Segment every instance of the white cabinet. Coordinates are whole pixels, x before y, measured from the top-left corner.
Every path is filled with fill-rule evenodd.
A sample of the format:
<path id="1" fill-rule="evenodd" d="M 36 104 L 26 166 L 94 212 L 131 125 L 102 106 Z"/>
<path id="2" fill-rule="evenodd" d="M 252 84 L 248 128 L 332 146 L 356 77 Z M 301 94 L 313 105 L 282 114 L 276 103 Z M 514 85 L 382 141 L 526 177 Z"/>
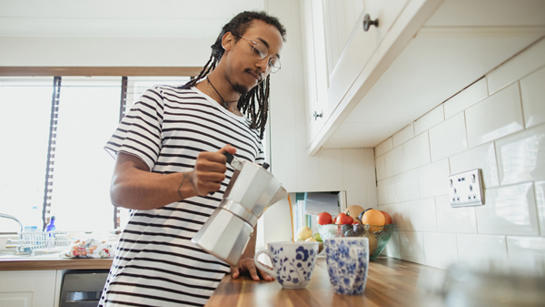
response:
<path id="1" fill-rule="evenodd" d="M 394 0 L 390 1 L 370 0 L 353 1 L 315 0 L 301 0 L 302 6 L 301 18 L 303 30 L 306 83 L 307 152 L 314 155 L 322 148 L 335 148 L 374 147 L 381 141 L 482 76 L 507 59 L 545 35 L 545 1 L 533 0 L 510 1 L 504 0 Z M 378 26 L 372 26 L 365 32 L 363 28 L 363 22 L 366 15 L 372 20 L 378 20 Z M 322 114 L 319 118 L 314 119 L 313 114 Z"/>
<path id="2" fill-rule="evenodd" d="M 55 270 L 39 270 L 35 271 L 0 271 L 0 307 L 37 307 L 56 306 L 56 296 L 58 296 L 56 277 L 57 273 Z"/>

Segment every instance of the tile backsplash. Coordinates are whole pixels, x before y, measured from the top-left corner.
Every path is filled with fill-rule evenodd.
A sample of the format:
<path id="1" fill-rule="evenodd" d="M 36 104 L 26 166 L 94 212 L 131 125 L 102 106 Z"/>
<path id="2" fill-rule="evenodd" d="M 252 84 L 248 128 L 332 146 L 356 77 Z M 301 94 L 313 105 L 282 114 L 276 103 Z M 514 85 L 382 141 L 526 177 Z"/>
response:
<path id="1" fill-rule="evenodd" d="M 387 255 L 415 262 L 443 268 L 457 261 L 477 262 L 506 260 L 545 272 L 544 265 L 537 265 L 545 262 L 545 38 L 495 69 L 457 94 L 428 112 L 385 140 L 375 148 L 378 207 L 390 213 L 398 227 L 386 249 Z M 452 208 L 448 202 L 448 175 L 476 168 L 482 169 L 486 200 L 485 206 Z"/>

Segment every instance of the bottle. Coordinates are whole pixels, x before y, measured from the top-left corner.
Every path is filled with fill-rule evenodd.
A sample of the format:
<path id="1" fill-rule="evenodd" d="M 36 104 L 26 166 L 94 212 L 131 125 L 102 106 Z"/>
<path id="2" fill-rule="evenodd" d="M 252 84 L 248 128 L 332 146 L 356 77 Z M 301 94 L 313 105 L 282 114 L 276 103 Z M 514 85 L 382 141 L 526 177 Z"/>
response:
<path id="1" fill-rule="evenodd" d="M 55 246 L 55 228 L 56 230 L 55 223 L 55 216 L 51 216 L 50 220 L 47 226 L 45 231 L 46 233 L 46 246 L 49 248 L 51 248 Z"/>

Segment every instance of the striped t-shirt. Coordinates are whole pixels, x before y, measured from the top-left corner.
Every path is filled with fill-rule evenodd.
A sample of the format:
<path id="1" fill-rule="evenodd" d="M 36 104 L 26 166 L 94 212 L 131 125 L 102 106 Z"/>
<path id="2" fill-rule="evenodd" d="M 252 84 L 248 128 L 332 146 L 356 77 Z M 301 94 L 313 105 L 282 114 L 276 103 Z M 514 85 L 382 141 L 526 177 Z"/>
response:
<path id="1" fill-rule="evenodd" d="M 162 306 L 177 305 L 204 305 L 226 273 L 230 273 L 230 265 L 207 253 L 192 243 L 191 239 L 218 206 L 233 172 L 231 166 L 227 165 L 226 179 L 222 182 L 220 191 L 208 196 L 196 196 L 152 210 L 132 210 L 128 223 L 122 233 L 99 305 Z M 144 161 L 152 172 L 164 174 L 193 170 L 198 153 L 203 151 L 216 152 L 228 143 L 237 148 L 236 157 L 261 164 L 264 162 L 264 154 L 258 131 L 249 128 L 250 122 L 244 117 L 235 115 L 196 88 L 187 89 L 165 86 L 158 86 L 146 91 L 125 116 L 105 148 L 114 154 L 121 152 L 135 155 Z"/>

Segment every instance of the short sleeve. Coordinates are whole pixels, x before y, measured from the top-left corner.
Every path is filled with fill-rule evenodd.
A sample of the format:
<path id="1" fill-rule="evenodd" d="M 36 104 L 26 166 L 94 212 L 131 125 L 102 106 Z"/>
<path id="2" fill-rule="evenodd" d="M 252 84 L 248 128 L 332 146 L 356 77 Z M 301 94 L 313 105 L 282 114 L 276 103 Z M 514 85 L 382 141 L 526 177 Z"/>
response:
<path id="1" fill-rule="evenodd" d="M 124 117 L 104 148 L 115 158 L 119 152 L 125 152 L 137 156 L 147 164 L 150 170 L 154 167 L 159 155 L 161 146 L 161 138 L 164 106 L 160 88 L 153 88 L 145 91 L 138 101 L 136 101 Z"/>

